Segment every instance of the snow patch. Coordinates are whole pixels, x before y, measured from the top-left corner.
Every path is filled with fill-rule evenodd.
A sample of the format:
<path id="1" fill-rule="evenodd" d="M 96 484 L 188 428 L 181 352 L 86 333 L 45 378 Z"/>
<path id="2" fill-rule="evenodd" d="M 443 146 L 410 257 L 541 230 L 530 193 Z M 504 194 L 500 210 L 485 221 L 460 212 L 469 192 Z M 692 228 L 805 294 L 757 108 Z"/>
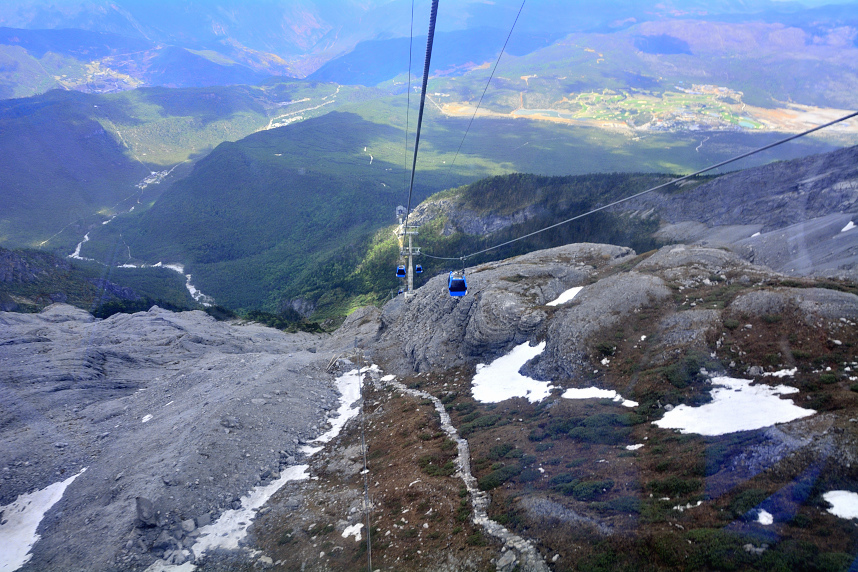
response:
<path id="1" fill-rule="evenodd" d="M 32 557 L 30 550 L 41 537 L 36 531 L 45 514 L 61 499 L 67 487 L 79 476 L 87 470 L 85 469 L 63 481 L 55 483 L 41 490 L 26 494 L 19 495 L 15 501 L 8 505 L 0 507 L 0 571 L 7 572 L 12 572 L 24 566 Z"/>
<path id="2" fill-rule="evenodd" d="M 498 358 L 489 365 L 478 364 L 472 383 L 472 394 L 476 400 L 485 403 L 496 403 L 515 397 L 524 397 L 532 403 L 536 403 L 549 396 L 552 385 L 546 381 L 538 381 L 520 374 L 519 371 L 526 362 L 540 354 L 545 348 L 545 341 L 533 347 L 526 342 L 512 349 L 508 355 Z"/>
<path id="3" fill-rule="evenodd" d="M 280 478 L 265 486 L 257 487 L 241 498 L 241 508 L 235 510 L 231 509 L 223 512 L 215 523 L 199 528 L 200 536 L 197 542 L 193 545 L 192 550 L 198 559 L 209 550 L 218 549 L 236 550 L 239 546 L 239 541 L 246 537 L 248 527 L 252 524 L 257 512 L 271 497 L 278 490 L 289 481 L 298 480 L 305 480 L 308 476 L 308 465 L 297 465 L 286 468 L 281 474 Z"/>
<path id="4" fill-rule="evenodd" d="M 181 565 L 170 565 L 163 560 L 159 559 L 147 568 L 144 572 L 192 572 L 197 568 L 191 562 L 187 562 Z"/>
<path id="5" fill-rule="evenodd" d="M 788 369 L 781 370 L 774 372 L 769 372 L 763 373 L 763 377 L 777 377 L 779 378 L 789 376 L 794 377 L 797 372 L 797 367 L 787 370 Z"/>
<path id="6" fill-rule="evenodd" d="M 566 390 L 562 395 L 563 398 L 570 399 L 591 399 L 595 398 L 604 399 L 611 399 L 616 402 L 620 402 L 624 407 L 635 407 L 639 405 L 638 402 L 625 399 L 614 390 L 609 390 L 592 387 L 587 388 L 571 388 Z"/>
<path id="7" fill-rule="evenodd" d="M 153 415 L 149 414 L 148 414 L 144 416 L 141 421 L 143 423 L 145 423 L 149 421 L 153 418 Z"/>
<path id="8" fill-rule="evenodd" d="M 80 260 L 84 260 L 91 261 L 92 259 L 81 256 L 81 251 L 82 245 L 90 240 L 88 232 L 83 238 L 81 242 L 77 244 L 74 252 L 67 257 L 70 258 Z"/>
<path id="9" fill-rule="evenodd" d="M 565 291 L 556 299 L 546 304 L 546 305 L 551 306 L 557 306 L 565 303 L 571 300 L 582 290 L 583 286 L 578 286 Z"/>
<path id="10" fill-rule="evenodd" d="M 329 420 L 331 428 L 314 441 L 318 443 L 327 443 L 337 436 L 348 421 L 356 416 L 360 410 L 359 400 L 361 396 L 361 381 L 363 373 L 370 370 L 378 371 L 378 366 L 374 365 L 368 369 L 352 370 L 335 379 L 337 388 L 341 395 L 340 404 L 335 417 Z"/>
<path id="11" fill-rule="evenodd" d="M 828 512 L 840 518 L 847 519 L 858 519 L 858 493 L 841 490 L 827 492 L 823 495 L 823 499 L 833 506 L 827 510 Z"/>
<path id="12" fill-rule="evenodd" d="M 351 526 L 346 527 L 343 532 L 342 535 L 343 538 L 347 538 L 350 536 L 354 536 L 356 542 L 360 542 L 362 538 L 361 530 L 364 524 L 358 523 Z"/>
<path id="13" fill-rule="evenodd" d="M 846 232 L 855 228 L 856 228 L 856 226 L 853 221 L 851 221 L 840 231 L 842 232 Z"/>
<path id="14" fill-rule="evenodd" d="M 626 449 L 630 451 L 634 451 L 644 447 L 644 444 L 636 444 L 632 445 L 629 445 L 625 447 Z"/>
<path id="15" fill-rule="evenodd" d="M 760 509 L 758 513 L 757 522 L 765 526 L 772 525 L 774 521 L 773 515 L 764 509 Z"/>
<path id="16" fill-rule="evenodd" d="M 782 385 L 774 387 L 762 384 L 752 385 L 752 381 L 721 376 L 711 379 L 715 387 L 711 390 L 712 402 L 696 407 L 681 405 L 666 413 L 661 419 L 653 423 L 659 427 L 669 429 L 678 429 L 683 433 L 694 433 L 710 436 L 716 436 L 741 431 L 758 429 L 812 415 L 816 411 L 799 407 L 788 399 L 780 399 L 780 395 L 798 393 L 798 389 Z"/>
<path id="17" fill-rule="evenodd" d="M 220 549 L 234 550 L 239 548 L 240 541 L 247 536 L 247 529 L 253 522 L 258 510 L 287 482 L 292 481 L 309 479 L 309 465 L 295 465 L 285 469 L 278 479 L 265 486 L 256 487 L 241 499 L 241 508 L 236 510 L 226 510 L 213 524 L 199 528 L 200 536 L 192 548 L 193 553 L 198 560 L 209 550 Z M 329 420 L 332 428 L 316 439 L 315 443 L 327 443 L 336 437 L 348 421 L 360 412 L 358 401 L 360 397 L 362 373 L 368 371 L 356 369 L 342 375 L 334 381 L 341 395 L 340 404 L 335 417 Z M 192 572 L 196 566 L 185 564 L 178 566 L 170 565 L 160 559 L 147 572 Z M 301 449 L 306 455 L 312 455 L 321 450 L 321 446 L 306 446 Z M 372 365 L 368 370 L 379 371 L 378 366 Z"/>
<path id="18" fill-rule="evenodd" d="M 678 511 L 680 512 L 701 506 L 703 503 L 702 499 L 695 504 L 693 504 L 689 503 L 683 506 L 684 505 L 678 505 L 673 507 L 673 509 Z"/>

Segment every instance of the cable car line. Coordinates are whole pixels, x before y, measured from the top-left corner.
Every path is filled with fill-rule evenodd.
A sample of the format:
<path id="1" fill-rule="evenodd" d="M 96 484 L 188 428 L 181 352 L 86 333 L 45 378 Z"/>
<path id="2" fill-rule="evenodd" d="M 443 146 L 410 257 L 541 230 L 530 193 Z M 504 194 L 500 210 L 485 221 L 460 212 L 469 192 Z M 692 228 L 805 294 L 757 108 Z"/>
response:
<path id="1" fill-rule="evenodd" d="M 405 150 L 404 157 L 405 163 L 404 170 L 405 180 L 407 185 L 408 170 L 407 166 L 408 160 L 408 136 L 410 116 L 410 101 L 411 85 L 412 63 L 413 32 L 414 16 L 414 0 L 412 0 L 409 49 L 407 95 L 406 121 L 405 138 Z"/>
<path id="2" fill-rule="evenodd" d="M 441 260 L 464 260 L 514 243 L 604 210 L 652 192 L 686 180 L 701 174 L 729 164 L 810 134 L 858 116 L 858 110 L 840 118 L 742 154 L 684 176 L 680 177 L 624 198 L 620 199 L 578 215 L 510 240 L 467 254 L 455 257 L 443 257 L 435 256 L 422 252 L 421 254 L 430 258 Z"/>
<path id="3" fill-rule="evenodd" d="M 410 214 L 416 165 L 423 117 L 430 64 L 438 6 L 438 0 L 432 0 L 429 26 L 422 84 L 421 94 L 416 131 L 411 174 L 406 214 L 403 228 L 407 233 L 408 223 L 408 218 Z"/>
<path id="4" fill-rule="evenodd" d="M 473 114 L 469 122 L 464 135 L 460 143 L 448 170 L 446 180 L 449 182 L 453 167 L 467 136 L 480 107 L 484 97 L 496 71 L 501 58 L 504 53 L 511 36 L 525 4 L 526 0 L 522 0 L 522 3 L 498 57 L 492 70 L 489 78 L 484 89 Z"/>

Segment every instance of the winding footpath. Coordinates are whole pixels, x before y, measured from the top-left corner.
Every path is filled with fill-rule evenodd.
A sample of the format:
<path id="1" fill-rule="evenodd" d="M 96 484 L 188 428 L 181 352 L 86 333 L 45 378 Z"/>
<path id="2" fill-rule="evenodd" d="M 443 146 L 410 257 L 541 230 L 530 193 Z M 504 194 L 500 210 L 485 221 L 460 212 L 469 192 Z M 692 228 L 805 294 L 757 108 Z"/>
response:
<path id="1" fill-rule="evenodd" d="M 470 453 L 468 441 L 460 436 L 452 423 L 449 415 L 440 400 L 427 392 L 411 389 L 396 381 L 394 374 L 380 378 L 382 382 L 404 393 L 418 398 L 431 400 L 440 417 L 442 429 L 458 445 L 457 470 L 456 474 L 464 483 L 470 496 L 473 508 L 473 522 L 483 528 L 485 532 L 501 541 L 506 548 L 518 554 L 518 563 L 521 570 L 537 572 L 550 572 L 549 568 L 531 542 L 515 534 L 487 516 L 487 511 L 490 501 L 487 493 L 479 489 L 470 467 Z M 512 569 L 514 563 L 502 556 L 498 563 L 499 571 L 505 563 L 508 569 Z"/>

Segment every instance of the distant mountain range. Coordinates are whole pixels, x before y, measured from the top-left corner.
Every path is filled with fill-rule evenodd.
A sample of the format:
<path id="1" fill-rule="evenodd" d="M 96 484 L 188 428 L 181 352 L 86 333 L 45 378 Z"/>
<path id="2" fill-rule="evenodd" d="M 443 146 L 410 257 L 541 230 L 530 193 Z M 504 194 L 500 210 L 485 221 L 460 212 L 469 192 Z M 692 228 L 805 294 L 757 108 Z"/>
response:
<path id="1" fill-rule="evenodd" d="M 307 0 L 298 3 L 278 1 L 250 5 L 234 0 L 211 2 L 146 2 L 92 0 L 81 4 L 9 0 L 0 9 L 0 58 L 0 97 L 21 97 L 57 87 L 99 92 L 158 85 L 178 87 L 257 83 L 272 75 L 298 77 L 315 74 L 314 79 L 349 84 L 377 85 L 407 71 L 407 38 L 414 33 L 414 63 L 420 67 L 429 2 L 417 2 L 412 27 L 410 6 L 388 0 L 326 2 Z M 837 40 L 854 46 L 858 12 L 853 3 L 810 8 L 801 4 L 770 1 L 643 3 L 620 0 L 595 5 L 547 0 L 526 5 L 506 50 L 514 58 L 548 46 L 571 34 L 584 34 L 580 41 L 599 45 L 599 37 L 629 33 L 641 51 L 654 54 L 652 36 L 669 36 L 679 42 L 714 40 L 727 57 L 754 57 L 755 48 L 723 37 L 719 29 L 701 34 L 697 22 L 727 22 L 732 26 L 757 23 L 774 24 L 786 28 L 779 41 L 792 41 L 800 30 L 809 49 Z M 456 75 L 496 58 L 521 4 L 506 0 L 489 4 L 469 0 L 440 8 L 434 69 Z M 676 24 L 672 30 L 659 32 L 648 25 L 669 22 Z M 805 56 L 819 61 L 818 50 Z M 665 74 L 650 69 L 654 77 Z M 701 56 L 696 49 L 687 55 Z"/>

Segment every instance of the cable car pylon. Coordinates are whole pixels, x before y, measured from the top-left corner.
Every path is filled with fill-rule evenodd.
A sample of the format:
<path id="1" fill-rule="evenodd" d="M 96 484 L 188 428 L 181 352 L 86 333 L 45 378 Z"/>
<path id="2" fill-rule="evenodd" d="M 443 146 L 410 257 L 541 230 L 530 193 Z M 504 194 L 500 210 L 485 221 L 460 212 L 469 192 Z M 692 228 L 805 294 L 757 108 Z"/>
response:
<path id="1" fill-rule="evenodd" d="M 400 257 L 408 259 L 405 265 L 406 269 L 406 283 L 405 298 L 408 299 L 413 295 L 414 286 L 413 285 L 415 269 L 414 264 L 414 257 L 420 255 L 420 247 L 413 246 L 413 236 L 418 234 L 417 226 L 410 225 L 406 226 L 407 217 L 403 207 L 397 207 L 397 216 L 399 220 L 399 225 L 397 233 L 399 237 L 400 251 Z M 407 236 L 407 246 L 405 246 L 405 239 Z"/>

